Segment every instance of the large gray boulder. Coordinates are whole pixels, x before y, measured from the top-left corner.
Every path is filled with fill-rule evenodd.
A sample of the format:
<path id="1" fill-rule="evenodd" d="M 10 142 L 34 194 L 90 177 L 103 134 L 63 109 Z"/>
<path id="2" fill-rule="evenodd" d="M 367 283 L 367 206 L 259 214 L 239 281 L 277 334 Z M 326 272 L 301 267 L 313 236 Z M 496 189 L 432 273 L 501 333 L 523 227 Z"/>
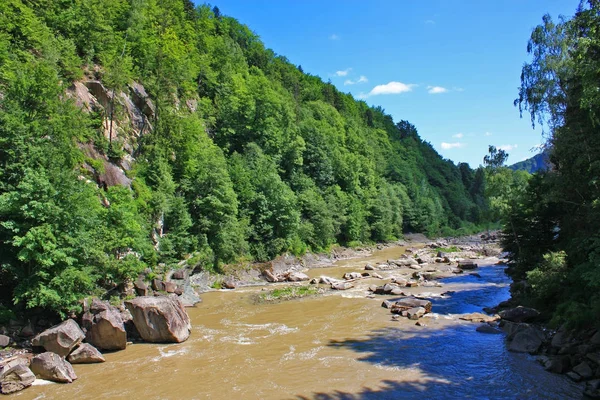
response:
<path id="1" fill-rule="evenodd" d="M 31 370 L 25 364 L 19 363 L 5 365 L 0 374 L 0 392 L 3 394 L 10 394 L 24 389 L 32 385 L 35 380 L 35 376 Z"/>
<path id="2" fill-rule="evenodd" d="M 104 362 L 105 360 L 101 353 L 94 347 L 88 343 L 83 343 L 72 352 L 66 359 L 72 364 L 80 364 L 97 363 Z"/>
<path id="3" fill-rule="evenodd" d="M 189 337 L 191 329 L 191 323 L 188 315 L 181 301 L 175 296 L 166 296 L 148 297 L 139 297 L 125 302 L 127 309 L 131 312 L 135 326 L 143 340 L 150 342 L 183 342 Z"/>
<path id="4" fill-rule="evenodd" d="M 516 330 L 508 346 L 508 350 L 514 352 L 528 353 L 532 354 L 537 352 L 541 346 L 543 341 L 543 333 L 534 327 L 532 326 L 523 325 Z"/>
<path id="5" fill-rule="evenodd" d="M 121 314 L 117 309 L 107 305 L 105 309 L 93 309 L 85 313 L 82 319 L 82 324 L 86 331 L 86 340 L 95 347 L 104 350 L 121 350 L 126 348 L 127 339 L 127 335 Z M 95 313 L 92 311 L 100 311 Z"/>
<path id="6" fill-rule="evenodd" d="M 85 338 L 85 335 L 77 323 L 73 320 L 69 319 L 44 331 L 33 338 L 32 345 L 38 347 L 42 347 L 47 351 L 55 353 L 63 357 L 67 356 L 71 351 L 75 347 Z"/>
<path id="7" fill-rule="evenodd" d="M 77 377 L 73 369 L 72 365 L 57 354 L 52 352 L 45 352 L 34 357 L 31 362 L 31 371 L 37 376 L 43 379 L 61 383 L 70 383 L 78 378 Z"/>
<path id="8" fill-rule="evenodd" d="M 518 323 L 525 322 L 530 322 L 534 320 L 538 317 L 540 313 L 536 309 L 526 307 L 518 306 L 518 307 L 501 311 L 499 313 L 500 317 L 505 320 Z"/>
<path id="9" fill-rule="evenodd" d="M 406 297 L 408 298 L 401 299 L 395 302 L 390 309 L 392 313 L 396 314 L 400 314 L 404 311 L 407 311 L 414 308 L 418 307 L 422 307 L 425 309 L 425 313 L 431 312 L 432 305 L 431 301 L 421 299 L 417 299 L 413 297 Z"/>

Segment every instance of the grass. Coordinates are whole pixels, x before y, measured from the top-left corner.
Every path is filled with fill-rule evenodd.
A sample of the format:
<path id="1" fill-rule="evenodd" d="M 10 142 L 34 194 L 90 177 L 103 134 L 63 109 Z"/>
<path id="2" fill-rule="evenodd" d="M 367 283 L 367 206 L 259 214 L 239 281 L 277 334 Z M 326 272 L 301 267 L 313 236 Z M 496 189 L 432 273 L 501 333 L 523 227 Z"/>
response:
<path id="1" fill-rule="evenodd" d="M 258 294 L 258 302 L 273 302 L 282 301 L 305 297 L 312 296 L 318 294 L 319 292 L 318 288 L 313 286 L 289 286 L 287 287 L 274 289 L 264 293 Z"/>

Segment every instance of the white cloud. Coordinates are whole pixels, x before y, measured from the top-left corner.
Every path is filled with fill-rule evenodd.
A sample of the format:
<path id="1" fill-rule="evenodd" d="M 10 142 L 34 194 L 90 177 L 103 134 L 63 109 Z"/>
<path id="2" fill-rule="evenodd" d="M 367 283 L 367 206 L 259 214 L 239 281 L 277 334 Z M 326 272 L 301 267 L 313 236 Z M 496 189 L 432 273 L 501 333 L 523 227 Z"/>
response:
<path id="1" fill-rule="evenodd" d="M 454 135 L 451 136 L 454 138 L 463 138 L 464 136 L 464 134 L 462 133 L 458 133 Z"/>
<path id="2" fill-rule="evenodd" d="M 427 87 L 429 95 L 430 94 L 438 94 L 445 93 L 449 90 L 445 88 L 440 86 L 429 86 Z"/>
<path id="3" fill-rule="evenodd" d="M 458 87 L 453 87 L 452 90 L 458 92 L 463 92 L 464 90 L 464 88 Z"/>
<path id="4" fill-rule="evenodd" d="M 352 69 L 353 68 L 346 68 L 348 69 L 336 71 L 334 75 L 339 77 L 343 77 L 347 76 Z"/>
<path id="5" fill-rule="evenodd" d="M 436 23 L 434 22 L 436 21 L 429 19 L 424 21 L 426 25 L 427 24 L 432 25 Z"/>
<path id="6" fill-rule="evenodd" d="M 441 145 L 442 149 L 448 150 L 449 149 L 457 148 L 461 148 L 465 146 L 465 144 L 463 143 L 458 142 L 450 143 L 442 142 Z"/>
<path id="7" fill-rule="evenodd" d="M 485 136 L 489 136 L 487 137 L 492 136 L 492 133 L 490 132 L 485 132 Z"/>
<path id="8" fill-rule="evenodd" d="M 517 148 L 519 146 L 516 144 L 512 145 L 508 144 L 509 145 L 502 145 L 498 146 L 498 149 L 506 151 L 512 151 L 512 150 Z"/>
<path id="9" fill-rule="evenodd" d="M 329 37 L 330 40 L 340 40 L 340 36 L 336 34 L 331 34 Z"/>
<path id="10" fill-rule="evenodd" d="M 372 96 L 386 94 L 399 94 L 412 91 L 413 88 L 417 86 L 416 84 L 407 84 L 400 82 L 394 81 L 388 82 L 390 83 L 375 86 L 369 93 L 368 96 Z"/>
<path id="11" fill-rule="evenodd" d="M 355 81 L 348 79 L 344 82 L 344 85 L 352 85 L 357 84 L 364 83 L 368 82 L 368 78 L 367 80 L 366 76 L 361 75 L 358 80 Z"/>

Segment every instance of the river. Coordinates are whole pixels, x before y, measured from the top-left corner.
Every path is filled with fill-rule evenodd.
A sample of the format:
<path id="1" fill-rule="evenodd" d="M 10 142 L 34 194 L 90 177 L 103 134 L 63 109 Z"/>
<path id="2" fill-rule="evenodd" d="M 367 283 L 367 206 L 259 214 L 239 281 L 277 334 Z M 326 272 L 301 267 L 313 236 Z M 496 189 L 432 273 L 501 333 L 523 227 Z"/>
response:
<path id="1" fill-rule="evenodd" d="M 276 303 L 257 303 L 253 300 L 262 288 L 254 287 L 205 293 L 201 304 L 188 310 L 193 326 L 191 338 L 182 344 L 132 344 L 124 351 L 106 354 L 106 363 L 74 366 L 79 379 L 70 385 L 52 384 L 33 387 L 12 396 L 17 399 L 361 399 L 473 398 L 478 399 L 558 399 L 581 398 L 581 388 L 564 376 L 547 373 L 530 355 L 507 352 L 503 335 L 482 334 L 475 331 L 477 324 L 459 320 L 453 315 L 478 311 L 487 306 L 493 306 L 509 297 L 508 280 L 501 265 L 489 265 L 478 268 L 479 277 L 467 274 L 443 279 L 443 287 L 411 288 L 412 293 L 431 292 L 433 296 L 446 291 L 455 292 L 444 298 L 432 298 L 432 316 L 421 320 L 426 326 L 420 327 L 405 318 L 393 322 L 388 310 L 381 307 L 382 300 L 391 296 L 366 297 L 368 285 L 382 282 L 375 279 L 360 280 L 355 288 L 345 292 L 330 292 L 322 296 Z M 366 263 L 397 257 L 405 250 L 399 246 L 378 251 L 368 258 L 340 261 L 330 267 L 307 271 L 310 276 L 326 275 L 339 278 L 346 272 L 361 271 Z"/>

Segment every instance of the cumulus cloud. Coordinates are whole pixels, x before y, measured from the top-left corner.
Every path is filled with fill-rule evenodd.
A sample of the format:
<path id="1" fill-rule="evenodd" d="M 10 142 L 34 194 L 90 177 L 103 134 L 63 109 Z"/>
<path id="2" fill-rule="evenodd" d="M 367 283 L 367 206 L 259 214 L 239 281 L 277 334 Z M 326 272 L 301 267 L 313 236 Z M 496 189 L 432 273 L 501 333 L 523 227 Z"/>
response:
<path id="1" fill-rule="evenodd" d="M 448 92 L 448 89 L 445 88 L 440 86 L 429 86 L 427 87 L 429 95 L 430 94 L 439 94 Z"/>
<path id="2" fill-rule="evenodd" d="M 344 85 L 352 85 L 357 84 L 369 82 L 366 76 L 362 75 L 357 80 L 353 80 L 347 79 L 344 83 Z"/>
<path id="3" fill-rule="evenodd" d="M 516 144 L 511 145 L 509 144 L 505 144 L 507 145 L 502 145 L 498 146 L 498 149 L 506 151 L 511 151 L 517 148 L 519 146 Z"/>
<path id="4" fill-rule="evenodd" d="M 454 138 L 463 138 L 464 136 L 464 134 L 462 133 L 458 133 L 454 135 L 451 136 Z"/>
<path id="5" fill-rule="evenodd" d="M 340 36 L 336 34 L 331 34 L 329 37 L 330 40 L 339 40 L 340 38 Z"/>
<path id="6" fill-rule="evenodd" d="M 347 76 L 352 69 L 353 68 L 346 68 L 348 69 L 336 71 L 334 75 L 339 77 L 343 77 Z"/>
<path id="7" fill-rule="evenodd" d="M 458 142 L 450 143 L 442 142 L 441 144 L 441 148 L 446 150 L 456 148 L 461 148 L 465 146 L 465 144 L 463 143 Z"/>
<path id="8" fill-rule="evenodd" d="M 399 94 L 412 91 L 413 88 L 417 86 L 416 84 L 407 84 L 400 82 L 394 81 L 388 82 L 390 83 L 375 86 L 369 93 L 368 96 L 371 96 L 387 94 Z"/>

